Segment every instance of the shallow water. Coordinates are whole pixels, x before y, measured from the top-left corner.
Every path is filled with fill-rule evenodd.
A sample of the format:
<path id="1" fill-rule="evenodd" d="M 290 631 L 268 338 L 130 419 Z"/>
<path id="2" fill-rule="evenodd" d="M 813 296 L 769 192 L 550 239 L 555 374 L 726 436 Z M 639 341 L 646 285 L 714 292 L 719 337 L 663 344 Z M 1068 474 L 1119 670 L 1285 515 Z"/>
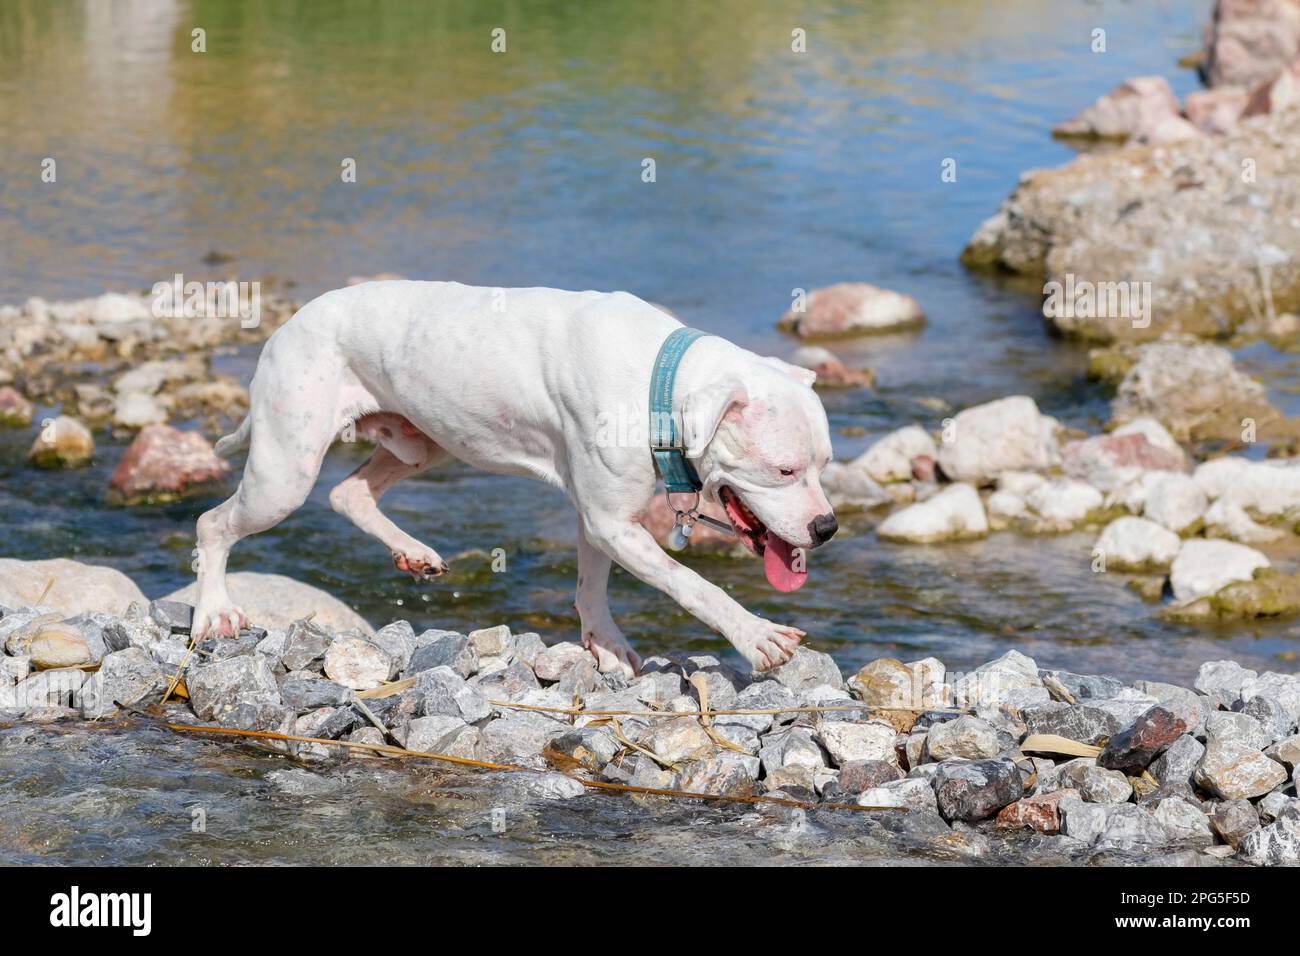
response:
<path id="1" fill-rule="evenodd" d="M 1105 395 L 1082 380 L 1085 350 L 1045 334 L 1034 289 L 964 272 L 956 260 L 964 242 L 1028 167 L 1061 164 L 1072 155 L 1047 129 L 1129 75 L 1163 72 L 1181 95 L 1197 84 L 1174 60 L 1195 46 L 1210 2 L 1080 3 L 1034 0 L 769 4 L 660 2 L 652 13 L 612 4 L 585 16 L 560 2 L 511 7 L 506 18 L 477 3 L 87 2 L 12 0 L 0 8 L 0 169 L 33 169 L 0 179 L 0 302 L 147 287 L 169 277 L 274 276 L 306 297 L 376 270 L 486 284 L 628 289 L 747 346 L 784 355 L 794 347 L 772 331 L 793 290 L 858 278 L 915 294 L 931 318 L 922 333 L 861 341 L 841 351 L 877 371 L 878 390 L 825 395 L 840 458 L 908 421 L 931 427 L 960 406 L 1022 391 L 1068 423 L 1094 428 L 1105 418 Z M 864 517 L 846 517 L 841 535 L 814 556 L 812 582 L 794 596 L 771 592 L 757 562 L 701 557 L 690 560 L 753 610 L 800 626 L 847 668 L 879 656 L 936 656 L 962 669 L 1017 647 L 1047 666 L 1186 681 L 1207 658 L 1292 670 L 1296 630 L 1287 623 L 1214 630 L 1165 625 L 1115 576 L 1089 573 L 1090 534 L 1040 538 L 999 535 L 975 544 L 913 549 L 876 542 Z M 230 567 L 290 574 L 331 590 L 371 619 L 464 629 L 501 622 L 557 640 L 575 637 L 573 515 L 561 495 L 540 485 L 452 467 L 402 483 L 386 499 L 386 512 L 458 562 L 448 580 L 421 586 L 393 573 L 385 551 L 327 508 L 327 490 L 358 463 L 356 449 L 336 449 L 309 504 L 278 528 L 239 545 Z M 682 859 L 691 841 L 641 828 L 602 797 L 540 812 L 533 835 L 490 842 L 438 799 L 456 850 L 426 845 L 427 812 L 408 806 L 421 781 L 402 774 L 320 774 L 205 743 L 210 799 L 241 819 L 238 834 L 197 860 L 317 859 L 312 834 L 347 844 L 361 859 L 375 844 L 404 858 L 521 859 L 563 842 L 581 860 L 612 852 L 599 835 L 578 843 L 565 826 L 591 823 L 591 834 L 635 832 L 633 858 Z M 187 584 L 194 517 L 213 502 L 125 510 L 104 505 L 104 486 L 125 445 L 105 435 L 93 469 L 51 476 L 22 466 L 30 436 L 0 433 L 0 504 L 8 556 L 72 555 L 121 567 L 152 597 Z M 59 822 L 59 795 L 88 785 L 129 838 L 76 839 L 31 853 L 140 862 L 178 853 L 163 819 L 183 804 L 169 776 L 192 746 L 122 733 L 88 735 L 84 752 L 102 755 L 87 778 L 73 733 L 25 780 Z M 611 588 L 616 615 L 640 650 L 722 645 L 668 599 L 616 572 Z M 375 814 L 349 821 L 346 796 L 312 798 L 329 810 L 285 830 L 254 812 L 276 768 L 330 788 L 370 788 Z M 1252 348 L 1247 367 L 1279 385 L 1292 378 L 1294 360 Z M 156 820 L 126 798 L 146 778 L 159 803 Z M 217 363 L 248 378 L 255 355 L 242 352 Z M 732 827 L 716 831 L 737 861 L 750 859 Z M 506 573 L 491 573 L 486 554 L 499 546 L 509 555 Z M 38 180 L 43 156 L 58 158 L 58 184 Z M 789 52 L 790 29 L 808 30 L 809 53 Z M 490 30 L 507 28 L 507 54 L 488 52 Z M 1110 52 L 1089 52 L 1090 31 L 1107 28 Z M 206 28 L 208 53 L 189 52 L 192 27 Z M 357 159 L 359 182 L 339 182 L 342 158 Z M 957 159 L 958 182 L 940 182 L 940 161 Z M 642 158 L 656 158 L 657 183 L 640 181 Z"/>

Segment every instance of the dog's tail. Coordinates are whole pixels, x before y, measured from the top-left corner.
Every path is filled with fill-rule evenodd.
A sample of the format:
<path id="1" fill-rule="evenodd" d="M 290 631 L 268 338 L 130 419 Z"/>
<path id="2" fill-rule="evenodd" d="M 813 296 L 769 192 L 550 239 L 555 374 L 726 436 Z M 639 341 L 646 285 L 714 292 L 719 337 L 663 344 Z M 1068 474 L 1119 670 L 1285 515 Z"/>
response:
<path id="1" fill-rule="evenodd" d="M 244 418 L 234 433 L 220 438 L 216 443 L 214 451 L 217 455 L 224 458 L 228 458 L 239 452 L 247 449 L 250 443 L 251 423 L 251 414 Z"/>

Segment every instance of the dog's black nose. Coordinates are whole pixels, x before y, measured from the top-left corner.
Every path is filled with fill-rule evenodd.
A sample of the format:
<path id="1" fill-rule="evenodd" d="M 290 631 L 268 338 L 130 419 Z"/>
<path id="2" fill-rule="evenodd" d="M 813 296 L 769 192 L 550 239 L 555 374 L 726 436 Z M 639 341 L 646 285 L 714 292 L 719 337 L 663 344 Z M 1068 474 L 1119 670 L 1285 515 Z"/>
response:
<path id="1" fill-rule="evenodd" d="M 812 547 L 816 547 L 828 541 L 838 531 L 838 523 L 833 513 L 826 513 L 815 518 L 809 523 L 808 528 L 812 542 Z"/>

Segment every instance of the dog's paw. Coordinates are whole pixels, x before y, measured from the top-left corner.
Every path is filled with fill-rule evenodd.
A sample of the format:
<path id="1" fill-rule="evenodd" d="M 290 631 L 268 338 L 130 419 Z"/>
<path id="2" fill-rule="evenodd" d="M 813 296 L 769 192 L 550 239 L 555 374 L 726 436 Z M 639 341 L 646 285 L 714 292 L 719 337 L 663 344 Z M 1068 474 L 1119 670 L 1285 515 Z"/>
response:
<path id="1" fill-rule="evenodd" d="M 191 628 L 191 636 L 195 641 L 218 637 L 237 638 L 241 629 L 248 626 L 248 618 L 244 611 L 232 603 L 209 610 L 201 606 L 194 613 Z"/>
<path id="2" fill-rule="evenodd" d="M 425 551 L 413 553 L 391 552 L 394 565 L 398 570 L 409 574 L 417 580 L 430 580 L 448 572 L 451 568 L 438 554 L 430 549 Z"/>
<path id="3" fill-rule="evenodd" d="M 782 625 L 754 616 L 741 629 L 737 635 L 728 635 L 735 647 L 757 671 L 764 672 L 780 666 L 790 660 L 805 633 L 797 628 Z"/>
<path id="4" fill-rule="evenodd" d="M 601 673 L 619 672 L 630 681 L 639 670 L 641 664 L 639 656 L 633 651 L 623 634 L 616 627 L 611 631 L 583 630 L 582 643 L 597 659 L 598 669 Z"/>

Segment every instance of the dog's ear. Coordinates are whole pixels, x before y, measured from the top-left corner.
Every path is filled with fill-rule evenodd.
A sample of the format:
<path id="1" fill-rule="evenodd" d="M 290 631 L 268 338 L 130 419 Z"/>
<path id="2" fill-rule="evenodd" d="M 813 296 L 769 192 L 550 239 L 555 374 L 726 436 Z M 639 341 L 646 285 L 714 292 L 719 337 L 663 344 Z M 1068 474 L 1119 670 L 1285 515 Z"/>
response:
<path id="1" fill-rule="evenodd" d="M 685 450 L 686 457 L 699 457 L 714 436 L 720 424 L 729 413 L 738 412 L 749 403 L 749 396 L 744 386 L 733 380 L 720 382 L 689 393 L 684 400 L 682 410 Z"/>
<path id="2" fill-rule="evenodd" d="M 817 376 L 816 372 L 810 369 L 789 363 L 776 357 L 769 356 L 761 358 L 763 362 L 776 369 L 786 374 L 800 383 L 811 387 L 815 383 Z"/>

